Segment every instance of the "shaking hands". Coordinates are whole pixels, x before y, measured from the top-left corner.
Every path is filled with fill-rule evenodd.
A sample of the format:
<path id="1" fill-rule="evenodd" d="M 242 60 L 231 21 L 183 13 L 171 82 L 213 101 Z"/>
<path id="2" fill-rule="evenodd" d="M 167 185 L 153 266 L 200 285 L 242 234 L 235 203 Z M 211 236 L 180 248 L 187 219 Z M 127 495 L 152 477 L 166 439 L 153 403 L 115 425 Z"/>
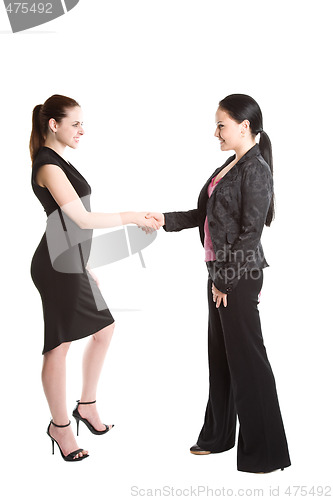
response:
<path id="1" fill-rule="evenodd" d="M 136 212 L 136 218 L 135 223 L 147 234 L 159 229 L 165 224 L 164 214 L 156 212 Z"/>

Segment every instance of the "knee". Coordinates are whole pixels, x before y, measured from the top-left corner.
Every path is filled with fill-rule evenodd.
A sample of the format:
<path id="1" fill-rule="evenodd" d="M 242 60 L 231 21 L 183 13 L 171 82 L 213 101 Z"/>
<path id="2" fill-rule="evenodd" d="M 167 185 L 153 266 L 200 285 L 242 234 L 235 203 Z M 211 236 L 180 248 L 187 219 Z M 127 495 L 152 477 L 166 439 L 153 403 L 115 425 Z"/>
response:
<path id="1" fill-rule="evenodd" d="M 66 356 L 71 343 L 72 342 L 66 342 L 56 347 L 51 350 L 46 352 L 43 356 L 42 373 L 42 379 L 44 379 L 51 374 L 53 376 L 55 372 L 59 373 L 59 370 L 65 370 L 66 362 Z"/>
<path id="2" fill-rule="evenodd" d="M 113 323 L 93 334 L 93 340 L 98 343 L 102 345 L 109 345 L 110 341 L 111 341 L 115 326 L 115 323 Z"/>
<path id="3" fill-rule="evenodd" d="M 64 342 L 59 345 L 51 350 L 46 352 L 44 355 L 44 360 L 60 358 L 66 358 L 71 342 Z"/>

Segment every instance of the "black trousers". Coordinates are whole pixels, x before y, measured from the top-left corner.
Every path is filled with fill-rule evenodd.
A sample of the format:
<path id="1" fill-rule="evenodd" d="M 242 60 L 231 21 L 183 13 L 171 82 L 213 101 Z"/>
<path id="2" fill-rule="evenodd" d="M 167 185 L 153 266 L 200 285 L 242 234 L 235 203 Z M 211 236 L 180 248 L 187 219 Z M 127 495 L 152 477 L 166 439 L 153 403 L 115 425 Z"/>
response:
<path id="1" fill-rule="evenodd" d="M 209 380 L 209 397 L 205 415 L 205 420 L 197 442 L 201 448 L 215 453 L 226 451 L 235 445 L 236 419 L 238 415 L 239 425 L 237 460 L 237 469 L 246 472 L 267 472 L 290 465 L 289 453 L 276 390 L 275 380 L 264 345 L 258 308 L 258 296 L 262 286 L 263 278 L 263 270 L 254 270 L 242 276 L 237 285 L 227 298 L 227 308 L 222 303 L 218 309 L 212 297 L 212 279 L 208 279 L 209 324 L 208 332 Z"/>

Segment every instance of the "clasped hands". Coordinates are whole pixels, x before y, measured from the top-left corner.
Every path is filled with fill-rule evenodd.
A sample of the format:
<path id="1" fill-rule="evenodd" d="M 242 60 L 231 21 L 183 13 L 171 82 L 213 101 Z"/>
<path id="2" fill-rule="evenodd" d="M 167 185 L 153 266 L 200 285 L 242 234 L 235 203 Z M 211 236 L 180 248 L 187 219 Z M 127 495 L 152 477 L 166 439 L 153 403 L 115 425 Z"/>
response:
<path id="1" fill-rule="evenodd" d="M 147 234 L 159 229 L 165 224 L 164 214 L 156 212 L 141 212 L 136 214 L 136 224 Z"/>

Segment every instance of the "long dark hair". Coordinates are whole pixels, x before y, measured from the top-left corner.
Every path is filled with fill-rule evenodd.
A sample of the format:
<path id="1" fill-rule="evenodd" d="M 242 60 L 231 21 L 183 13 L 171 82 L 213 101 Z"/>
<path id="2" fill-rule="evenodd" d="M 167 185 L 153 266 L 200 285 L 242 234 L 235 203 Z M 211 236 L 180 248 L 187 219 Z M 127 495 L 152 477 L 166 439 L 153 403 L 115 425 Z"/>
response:
<path id="1" fill-rule="evenodd" d="M 254 137 L 260 133 L 259 147 L 262 156 L 269 166 L 273 175 L 273 162 L 271 142 L 268 135 L 263 129 L 263 121 L 261 109 L 256 101 L 250 96 L 243 94 L 232 94 L 219 101 L 219 108 L 224 111 L 234 120 L 238 123 L 241 123 L 245 120 L 249 120 L 251 132 Z M 274 218 L 275 211 L 274 206 L 274 193 L 273 193 L 270 205 L 265 222 L 266 226 L 269 226 Z"/>
<path id="2" fill-rule="evenodd" d="M 59 122 L 67 115 L 67 109 L 78 106 L 80 105 L 75 100 L 65 96 L 56 94 L 47 99 L 43 105 L 38 105 L 33 109 L 32 120 L 32 128 L 29 145 L 31 160 L 34 161 L 40 149 L 44 146 L 48 129 L 48 121 L 52 118 Z"/>

